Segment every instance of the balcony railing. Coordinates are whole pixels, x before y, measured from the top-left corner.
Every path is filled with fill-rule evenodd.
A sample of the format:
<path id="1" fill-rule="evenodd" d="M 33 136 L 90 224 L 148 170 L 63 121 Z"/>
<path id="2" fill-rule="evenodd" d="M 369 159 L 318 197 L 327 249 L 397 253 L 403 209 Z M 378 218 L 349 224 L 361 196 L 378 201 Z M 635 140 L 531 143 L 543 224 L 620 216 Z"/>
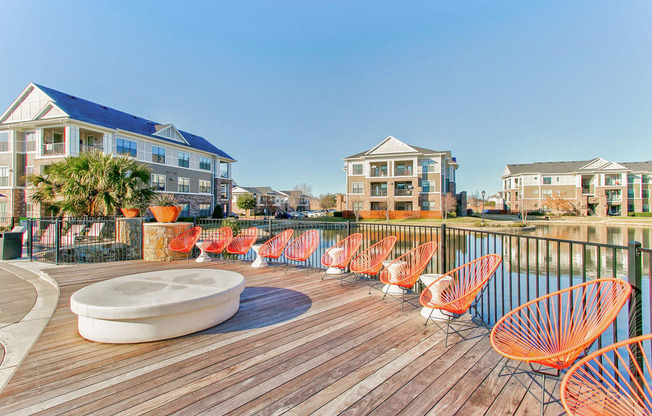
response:
<path id="1" fill-rule="evenodd" d="M 622 198 L 619 194 L 618 196 L 607 196 L 606 200 L 608 201 L 606 202 L 622 202 Z"/>
<path id="2" fill-rule="evenodd" d="M 397 196 L 411 196 L 412 194 L 412 190 L 406 189 L 395 189 L 394 195 Z"/>
<path id="3" fill-rule="evenodd" d="M 228 171 L 220 171 L 219 173 L 219 177 L 222 178 L 229 178 L 229 174 Z"/>
<path id="4" fill-rule="evenodd" d="M 593 186 L 589 186 L 587 187 L 583 186 L 582 189 L 582 193 L 585 195 L 594 195 L 594 188 Z"/>
<path id="5" fill-rule="evenodd" d="M 373 171 L 373 169 L 370 173 L 370 177 L 386 177 L 388 176 L 386 171 Z"/>
<path id="6" fill-rule="evenodd" d="M 395 172 L 395 176 L 413 176 L 413 170 L 411 169 L 406 169 L 404 170 L 396 170 Z"/>
<path id="7" fill-rule="evenodd" d="M 371 192 L 371 196 L 374 197 L 387 196 L 387 189 L 372 189 Z"/>
<path id="8" fill-rule="evenodd" d="M 47 143 L 43 144 L 42 149 L 42 154 L 45 155 L 63 155 L 65 152 L 65 143 L 61 142 L 62 143 Z"/>
<path id="9" fill-rule="evenodd" d="M 606 186 L 621 186 L 622 184 L 622 180 L 620 179 L 613 179 L 607 178 L 605 182 L 606 184 Z"/>
<path id="10" fill-rule="evenodd" d="M 103 146 L 101 145 L 96 145 L 80 144 L 80 151 L 92 152 L 96 151 L 103 152 Z"/>

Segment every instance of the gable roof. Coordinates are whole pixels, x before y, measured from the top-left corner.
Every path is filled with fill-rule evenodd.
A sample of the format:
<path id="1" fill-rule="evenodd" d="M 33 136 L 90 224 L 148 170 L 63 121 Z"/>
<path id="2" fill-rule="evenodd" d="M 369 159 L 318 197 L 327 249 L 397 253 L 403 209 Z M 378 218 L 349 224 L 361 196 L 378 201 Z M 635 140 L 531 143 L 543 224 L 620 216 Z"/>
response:
<path id="1" fill-rule="evenodd" d="M 180 145 L 215 154 L 221 157 L 235 161 L 232 157 L 202 137 L 184 131 L 178 130 L 188 144 L 156 135 L 154 134 L 158 132 L 157 127 L 163 124 L 142 118 L 114 109 L 37 84 L 32 84 L 50 97 L 57 107 L 66 113 L 72 119 L 112 129 L 118 129 L 142 135 L 173 144 Z"/>
<path id="2" fill-rule="evenodd" d="M 416 146 L 406 144 L 390 135 L 378 144 L 372 148 L 368 150 L 354 154 L 343 159 L 357 158 L 365 155 L 370 154 L 377 149 L 387 142 L 391 140 L 396 141 L 410 148 L 419 153 L 450 153 L 446 152 L 434 150 Z"/>
<path id="3" fill-rule="evenodd" d="M 540 162 L 525 164 L 507 164 L 503 177 L 512 174 L 536 173 L 545 174 L 557 174 L 572 173 L 586 171 L 599 171 L 628 169 L 634 171 L 652 171 L 652 161 L 634 162 L 609 162 L 601 158 L 590 159 L 592 160 L 578 161 L 546 162 Z"/>

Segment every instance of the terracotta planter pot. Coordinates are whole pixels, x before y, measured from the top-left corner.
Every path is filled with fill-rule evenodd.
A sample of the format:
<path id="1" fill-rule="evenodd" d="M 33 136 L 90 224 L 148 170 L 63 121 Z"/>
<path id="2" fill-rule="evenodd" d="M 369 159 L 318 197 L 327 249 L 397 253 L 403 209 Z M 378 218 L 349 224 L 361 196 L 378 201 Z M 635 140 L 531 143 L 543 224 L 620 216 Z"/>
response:
<path id="1" fill-rule="evenodd" d="M 125 217 L 130 218 L 137 217 L 139 214 L 140 213 L 140 209 L 136 208 L 121 208 L 121 211 Z"/>
<path id="2" fill-rule="evenodd" d="M 164 223 L 175 222 L 179 216 L 181 212 L 182 208 L 178 206 L 151 206 L 150 209 L 156 220 L 158 222 Z"/>

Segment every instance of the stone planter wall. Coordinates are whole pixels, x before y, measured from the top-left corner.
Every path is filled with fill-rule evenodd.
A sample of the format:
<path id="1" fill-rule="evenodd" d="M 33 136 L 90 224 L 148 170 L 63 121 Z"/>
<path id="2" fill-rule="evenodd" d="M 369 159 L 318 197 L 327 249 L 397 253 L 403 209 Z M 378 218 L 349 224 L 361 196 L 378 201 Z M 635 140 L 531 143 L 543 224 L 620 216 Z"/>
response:
<path id="1" fill-rule="evenodd" d="M 168 247 L 170 243 L 174 238 L 190 229 L 194 225 L 189 222 L 161 223 L 153 222 L 155 223 L 143 223 L 143 259 L 146 261 L 163 261 L 184 260 L 188 258 L 187 254 L 171 251 Z"/>

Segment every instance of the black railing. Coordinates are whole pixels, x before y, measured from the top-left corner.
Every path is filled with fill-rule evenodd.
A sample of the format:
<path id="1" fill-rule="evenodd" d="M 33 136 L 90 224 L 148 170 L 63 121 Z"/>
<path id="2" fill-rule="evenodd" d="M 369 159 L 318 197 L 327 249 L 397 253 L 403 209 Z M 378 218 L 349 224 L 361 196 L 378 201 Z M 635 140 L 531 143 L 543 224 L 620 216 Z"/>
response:
<path id="1" fill-rule="evenodd" d="M 26 239 L 26 250 L 30 260 L 34 260 L 58 264 L 65 263 L 99 263 L 142 259 L 142 218 L 88 217 L 89 218 L 51 219 L 39 219 L 27 220 Z"/>

